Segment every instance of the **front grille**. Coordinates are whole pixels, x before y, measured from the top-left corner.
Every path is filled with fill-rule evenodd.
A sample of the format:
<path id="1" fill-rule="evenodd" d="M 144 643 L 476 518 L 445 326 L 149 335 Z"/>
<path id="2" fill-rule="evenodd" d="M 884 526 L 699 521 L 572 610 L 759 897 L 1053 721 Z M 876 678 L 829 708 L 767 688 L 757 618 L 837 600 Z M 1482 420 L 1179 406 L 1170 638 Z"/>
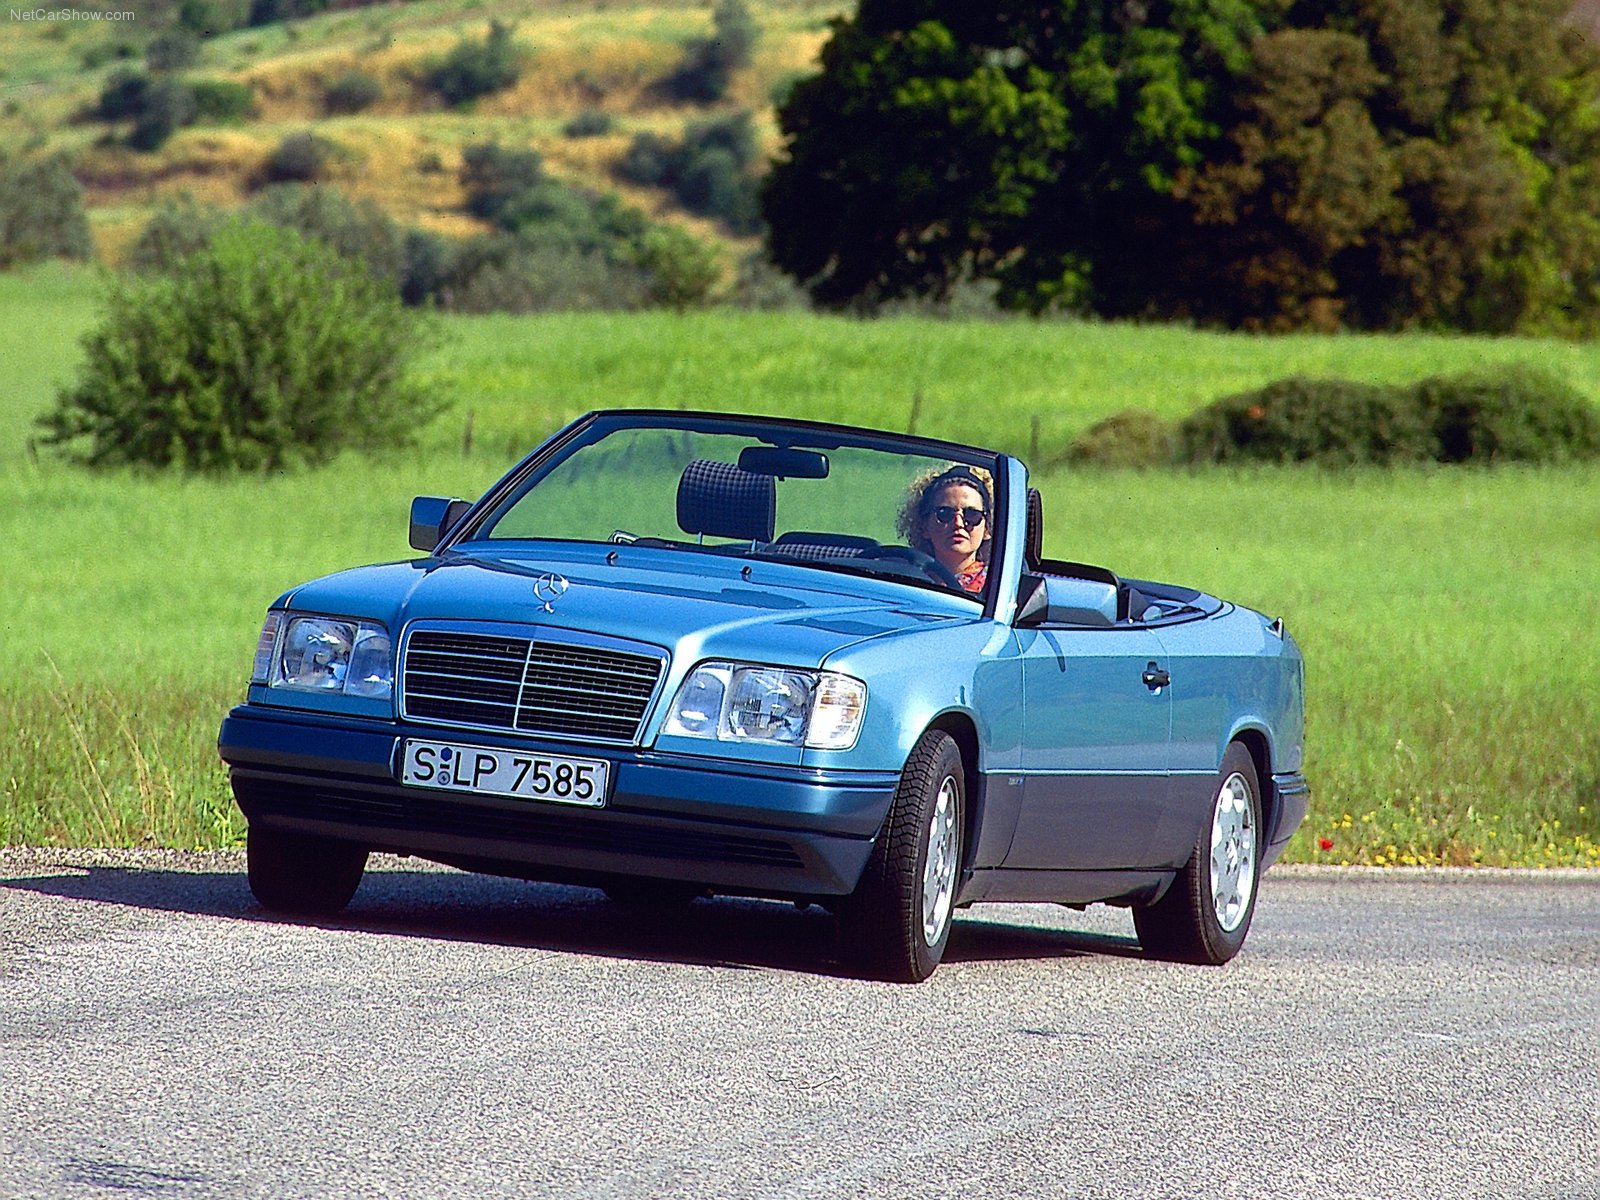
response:
<path id="1" fill-rule="evenodd" d="M 402 679 L 404 713 L 410 718 L 563 738 L 626 744 L 634 744 L 664 669 L 664 659 L 656 655 L 551 640 L 418 630 L 409 639 Z"/>

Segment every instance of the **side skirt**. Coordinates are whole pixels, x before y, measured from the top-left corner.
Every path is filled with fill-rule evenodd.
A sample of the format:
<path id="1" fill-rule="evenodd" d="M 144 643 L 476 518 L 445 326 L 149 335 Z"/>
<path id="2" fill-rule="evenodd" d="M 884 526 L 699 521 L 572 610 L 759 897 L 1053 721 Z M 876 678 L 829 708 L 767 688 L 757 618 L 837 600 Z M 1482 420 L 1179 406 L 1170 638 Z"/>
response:
<path id="1" fill-rule="evenodd" d="M 963 906 L 976 902 L 1047 902 L 1070 905 L 1102 903 L 1124 906 L 1153 903 L 1163 895 L 1176 876 L 1174 871 L 1086 870 L 1059 871 L 1055 870 L 987 869 L 972 871 L 961 892 L 957 903 Z"/>

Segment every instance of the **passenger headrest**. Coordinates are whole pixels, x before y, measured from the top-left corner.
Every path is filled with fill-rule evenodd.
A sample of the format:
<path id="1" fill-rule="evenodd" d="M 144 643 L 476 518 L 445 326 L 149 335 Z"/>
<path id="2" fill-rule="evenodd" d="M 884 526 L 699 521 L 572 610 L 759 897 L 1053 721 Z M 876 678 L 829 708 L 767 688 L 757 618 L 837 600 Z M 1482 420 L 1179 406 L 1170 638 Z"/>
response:
<path id="1" fill-rule="evenodd" d="M 689 463 L 680 479 L 677 495 L 677 520 L 681 529 L 690 534 L 764 541 L 772 540 L 775 523 L 775 485 L 773 477 L 746 471 L 733 464 L 697 458 Z"/>

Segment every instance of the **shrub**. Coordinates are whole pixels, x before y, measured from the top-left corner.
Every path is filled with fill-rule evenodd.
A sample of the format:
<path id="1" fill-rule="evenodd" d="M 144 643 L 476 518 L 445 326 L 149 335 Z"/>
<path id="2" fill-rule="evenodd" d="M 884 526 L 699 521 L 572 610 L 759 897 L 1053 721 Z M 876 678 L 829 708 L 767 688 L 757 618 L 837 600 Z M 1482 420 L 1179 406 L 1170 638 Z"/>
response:
<path id="1" fill-rule="evenodd" d="M 748 253 L 737 262 L 732 285 L 725 302 L 734 307 L 758 311 L 788 311 L 807 310 L 810 306 L 809 296 L 793 278 L 778 269 L 760 249 Z"/>
<path id="2" fill-rule="evenodd" d="M 0 270 L 50 257 L 88 259 L 92 249 L 82 190 L 63 159 L 56 157 L 40 160 L 16 159 L 0 150 Z"/>
<path id="3" fill-rule="evenodd" d="M 405 367 L 426 339 L 391 289 L 327 246 L 265 223 L 246 221 L 220 227 L 206 247 L 181 260 L 172 273 L 113 282 L 105 321 L 84 339 L 85 359 L 76 383 L 58 394 L 55 408 L 40 420 L 45 442 L 73 461 L 98 468 L 130 463 L 195 470 L 268 469 L 327 461 L 346 449 L 374 450 L 404 443 L 438 408 L 404 383 Z"/>
<path id="4" fill-rule="evenodd" d="M 615 121 L 611 114 L 599 109 L 585 108 L 565 125 L 563 129 L 565 136 L 576 139 L 606 135 L 613 131 Z"/>
<path id="5" fill-rule="evenodd" d="M 517 236 L 501 233 L 471 239 L 458 249 L 437 295 L 442 308 L 465 313 L 595 310 L 626 310 L 644 307 L 649 300 L 649 281 L 645 271 L 633 264 L 614 261 L 603 252 L 556 245 L 532 246 Z"/>
<path id="6" fill-rule="evenodd" d="M 537 151 L 502 148 L 497 142 L 471 144 L 463 149 L 459 180 L 467 195 L 466 209 L 474 215 L 507 228 L 515 224 L 509 213 L 517 196 L 540 184 L 544 178 L 542 157 Z"/>
<path id="7" fill-rule="evenodd" d="M 134 118 L 144 111 L 146 94 L 150 86 L 150 79 L 142 73 L 126 68 L 118 68 L 109 75 L 102 87 L 95 114 L 102 120 L 112 121 Z"/>
<path id="8" fill-rule="evenodd" d="M 210 38 L 242 28 L 248 19 L 251 5 L 248 0 L 181 0 L 178 9 L 178 26 L 203 38 Z"/>
<path id="9" fill-rule="evenodd" d="M 351 70 L 342 74 L 328 85 L 323 95 L 323 107 L 328 114 L 349 114 L 362 111 L 381 99 L 383 95 L 383 86 L 377 78 L 361 70 Z"/>
<path id="10" fill-rule="evenodd" d="M 1073 464 L 1117 468 L 1144 468 L 1171 465 L 1176 455 L 1177 441 L 1173 427 L 1155 413 L 1145 409 L 1127 408 L 1097 423 L 1073 440 L 1065 455 L 1066 461 Z"/>
<path id="11" fill-rule="evenodd" d="M 248 206 L 250 216 L 319 240 L 347 258 L 363 263 L 372 277 L 398 285 L 403 272 L 405 235 L 400 226 L 370 199 L 352 200 L 334 187 L 299 184 L 280 184 L 263 189 Z"/>
<path id="12" fill-rule="evenodd" d="M 160 148 L 177 129 L 193 123 L 199 113 L 194 94 L 184 82 L 170 77 L 162 77 L 149 82 L 143 93 L 142 104 L 127 139 L 128 144 L 135 149 L 149 153 Z"/>
<path id="13" fill-rule="evenodd" d="M 126 262 L 130 269 L 140 272 L 172 271 L 181 259 L 207 245 L 213 232 L 223 219 L 216 209 L 197 205 L 192 198 L 186 196 L 179 200 L 163 204 L 150 219 L 128 251 Z"/>
<path id="14" fill-rule="evenodd" d="M 647 291 L 651 302 L 681 310 L 704 305 L 709 302 L 713 290 L 722 278 L 722 263 L 713 249 L 677 226 L 657 225 L 646 232 L 638 241 L 634 259 L 647 275 Z"/>
<path id="15" fill-rule="evenodd" d="M 684 59 L 666 82 L 667 90 L 679 100 L 710 104 L 725 98 L 734 72 L 750 65 L 759 30 L 743 0 L 718 0 L 713 11 L 713 36 L 708 39 L 694 39 L 686 45 Z"/>
<path id="16" fill-rule="evenodd" d="M 428 303 L 436 297 L 444 282 L 451 254 L 450 245 L 444 238 L 434 233 L 419 229 L 409 229 L 405 232 L 402 248 L 402 265 L 400 279 L 400 293 L 403 302 L 409 306 L 420 306 Z"/>
<path id="17" fill-rule="evenodd" d="M 1516 366 L 1462 376 L 1429 378 L 1411 386 L 1379 386 L 1340 380 L 1287 379 L 1253 391 L 1222 398 L 1184 420 L 1179 427 L 1180 453 L 1186 461 L 1217 462 L 1241 459 L 1345 465 L 1433 462 L 1559 461 L 1600 456 L 1600 415 L 1581 394 L 1548 374 L 1525 367 Z"/>
<path id="18" fill-rule="evenodd" d="M 759 158 L 759 149 L 749 112 L 741 111 L 731 115 L 694 123 L 687 127 L 682 142 L 675 143 L 647 131 L 635 136 L 617 169 L 623 177 L 639 184 L 669 188 L 686 209 L 722 221 L 733 233 L 752 234 L 761 231 L 758 185 L 750 170 Z"/>
<path id="19" fill-rule="evenodd" d="M 198 61 L 200 52 L 200 39 L 193 31 L 179 27 L 170 29 L 154 37 L 146 46 L 145 59 L 147 67 L 154 72 L 168 72 L 182 70 L 193 65 Z"/>
<path id="20" fill-rule="evenodd" d="M 298 182 L 308 183 L 322 178 L 335 154 L 337 148 L 330 141 L 308 131 L 287 134 L 268 158 L 263 168 L 264 177 L 269 183 Z"/>
<path id="21" fill-rule="evenodd" d="M 1600 456 L 1600 412 L 1575 388 L 1551 374 L 1522 364 L 1498 370 L 1424 380 L 1417 388 L 1420 404 L 1433 420 L 1440 462 L 1488 461 L 1559 462 Z"/>
<path id="22" fill-rule="evenodd" d="M 196 120 L 210 122 L 228 122 L 241 120 L 251 115 L 254 109 L 254 95 L 247 85 L 228 80 L 206 79 L 190 79 L 187 84 L 195 103 Z"/>
<path id="23" fill-rule="evenodd" d="M 665 186 L 679 150 L 678 145 L 654 132 L 644 131 L 635 135 L 619 163 L 618 172 L 624 179 L 646 186 Z"/>
<path id="24" fill-rule="evenodd" d="M 519 79 L 524 52 L 512 39 L 513 27 L 491 19 L 489 31 L 483 41 L 463 39 L 438 66 L 429 73 L 428 82 L 449 105 L 459 105 L 513 85 Z"/>

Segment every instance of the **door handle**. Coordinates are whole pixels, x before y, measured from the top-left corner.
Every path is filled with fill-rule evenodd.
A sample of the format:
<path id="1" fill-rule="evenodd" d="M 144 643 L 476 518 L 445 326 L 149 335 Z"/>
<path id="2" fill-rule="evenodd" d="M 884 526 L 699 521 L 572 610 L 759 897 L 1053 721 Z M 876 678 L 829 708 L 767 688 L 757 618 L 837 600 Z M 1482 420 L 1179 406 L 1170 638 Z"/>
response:
<path id="1" fill-rule="evenodd" d="M 1142 681 L 1152 692 L 1157 691 L 1170 685 L 1171 681 L 1170 673 L 1162 668 L 1155 662 L 1150 662 L 1142 675 Z"/>

